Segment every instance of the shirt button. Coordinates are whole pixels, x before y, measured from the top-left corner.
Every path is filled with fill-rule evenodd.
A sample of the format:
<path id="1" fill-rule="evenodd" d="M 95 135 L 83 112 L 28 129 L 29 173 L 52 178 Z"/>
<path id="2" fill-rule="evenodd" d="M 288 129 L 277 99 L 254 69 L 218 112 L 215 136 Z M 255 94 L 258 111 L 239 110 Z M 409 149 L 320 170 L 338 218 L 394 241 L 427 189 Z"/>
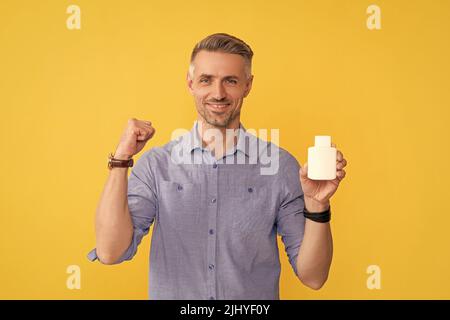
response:
<path id="1" fill-rule="evenodd" d="M 210 270 L 213 270 L 214 269 L 214 265 L 212 264 L 210 264 L 209 267 Z"/>
<path id="2" fill-rule="evenodd" d="M 177 189 L 180 191 L 184 188 L 180 185 L 178 185 Z"/>
<path id="3" fill-rule="evenodd" d="M 216 198 L 214 198 L 210 201 L 213 203 L 216 203 L 217 199 L 216 201 Z"/>
<path id="4" fill-rule="evenodd" d="M 214 169 L 216 169 L 218 165 L 214 163 L 213 166 Z"/>
<path id="5" fill-rule="evenodd" d="M 249 193 L 253 192 L 253 188 L 249 187 L 251 188 L 248 188 L 248 192 L 251 192 Z"/>
<path id="6" fill-rule="evenodd" d="M 209 232 L 210 235 L 213 235 L 214 234 L 214 230 L 212 229 L 210 229 Z"/>
<path id="7" fill-rule="evenodd" d="M 209 299 L 212 300 L 216 299 L 215 298 L 211 296 Z"/>

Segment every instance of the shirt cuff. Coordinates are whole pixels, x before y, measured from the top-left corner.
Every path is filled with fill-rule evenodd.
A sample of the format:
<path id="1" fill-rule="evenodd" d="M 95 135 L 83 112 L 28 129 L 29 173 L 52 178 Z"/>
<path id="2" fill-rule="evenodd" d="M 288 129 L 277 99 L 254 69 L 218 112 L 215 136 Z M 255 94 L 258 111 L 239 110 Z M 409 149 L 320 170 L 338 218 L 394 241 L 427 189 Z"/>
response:
<path id="1" fill-rule="evenodd" d="M 87 256 L 88 259 L 92 262 L 96 260 L 98 260 L 97 254 L 96 252 L 96 248 L 95 248 L 89 252 Z"/>

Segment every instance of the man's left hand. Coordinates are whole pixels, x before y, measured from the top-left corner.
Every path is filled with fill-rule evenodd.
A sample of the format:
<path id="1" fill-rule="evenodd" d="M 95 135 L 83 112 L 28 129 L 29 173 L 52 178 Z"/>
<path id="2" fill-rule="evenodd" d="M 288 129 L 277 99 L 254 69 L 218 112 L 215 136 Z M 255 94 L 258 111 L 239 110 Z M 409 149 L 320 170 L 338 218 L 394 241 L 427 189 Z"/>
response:
<path id="1" fill-rule="evenodd" d="M 307 175 L 308 170 L 307 161 L 300 169 L 300 180 L 302 187 L 304 193 L 305 201 L 310 201 L 327 206 L 331 197 L 336 191 L 340 183 L 344 178 L 346 174 L 345 170 L 343 168 L 348 164 L 342 153 L 337 149 L 336 162 L 336 178 L 333 180 L 313 180 L 308 178 Z M 333 142 L 331 147 L 337 147 Z"/>

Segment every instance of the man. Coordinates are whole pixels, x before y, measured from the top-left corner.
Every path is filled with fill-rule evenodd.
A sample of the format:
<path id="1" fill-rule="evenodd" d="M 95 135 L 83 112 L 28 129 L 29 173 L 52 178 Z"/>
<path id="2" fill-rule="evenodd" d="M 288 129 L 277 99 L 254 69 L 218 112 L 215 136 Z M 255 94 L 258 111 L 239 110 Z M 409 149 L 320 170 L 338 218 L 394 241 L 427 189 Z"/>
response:
<path id="1" fill-rule="evenodd" d="M 315 181 L 307 178 L 307 164 L 301 167 L 292 155 L 271 143 L 262 144 L 260 139 L 248 133 L 240 122 L 240 114 L 244 98 L 249 94 L 252 85 L 251 64 L 253 53 L 250 47 L 240 39 L 226 34 L 213 34 L 200 41 L 193 50 L 187 80 L 188 87 L 195 100 L 198 115 L 196 123 L 189 133 L 164 145 L 145 152 L 136 164 L 127 180 L 128 161 L 141 150 L 155 132 L 150 121 L 131 119 L 117 147 L 112 163 L 125 167 L 112 167 L 98 206 L 96 216 L 97 247 L 88 254 L 91 260 L 99 259 L 103 264 L 113 264 L 132 259 L 143 236 L 148 233 L 150 226 L 154 225 L 151 247 L 149 287 L 149 299 L 279 299 L 280 262 L 276 235 L 280 233 L 292 268 L 302 283 L 313 289 L 320 289 L 327 280 L 332 258 L 332 239 L 329 220 L 330 199 L 345 175 L 346 162 L 341 152 L 337 152 L 337 178 L 331 181 Z M 279 168 L 270 174 L 261 174 L 261 157 L 267 151 L 278 154 Z M 250 161 L 256 154 L 256 161 Z"/>

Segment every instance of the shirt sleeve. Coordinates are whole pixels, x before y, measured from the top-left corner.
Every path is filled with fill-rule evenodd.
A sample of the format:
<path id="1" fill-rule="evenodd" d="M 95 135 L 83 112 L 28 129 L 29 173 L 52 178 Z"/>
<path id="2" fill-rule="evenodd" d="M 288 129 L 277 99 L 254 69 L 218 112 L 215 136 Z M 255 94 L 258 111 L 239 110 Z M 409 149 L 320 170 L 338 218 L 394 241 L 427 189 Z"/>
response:
<path id="1" fill-rule="evenodd" d="M 146 153 L 139 158 L 132 170 L 128 179 L 128 191 L 127 189 L 128 205 L 129 211 L 132 219 L 133 227 L 133 236 L 131 244 L 128 248 L 116 263 L 117 264 L 126 260 L 130 260 L 135 256 L 137 249 L 143 238 L 149 231 L 151 225 L 156 217 L 157 209 L 157 201 L 154 176 L 151 171 L 149 160 L 150 153 Z M 87 256 L 90 261 L 96 261 L 98 258 L 95 248 L 89 252 Z"/>
<path id="2" fill-rule="evenodd" d="M 298 276 L 297 264 L 296 262 L 300 247 L 303 240 L 305 224 L 305 219 L 303 215 L 304 207 L 304 195 L 301 186 L 299 175 L 300 166 L 298 162 L 293 156 L 289 155 L 288 160 L 284 162 L 280 168 L 281 172 L 280 177 L 282 180 L 280 183 L 282 187 L 282 196 L 276 222 L 277 226 L 277 232 L 281 237 L 284 244 L 286 253 L 290 263 L 296 275 Z"/>

